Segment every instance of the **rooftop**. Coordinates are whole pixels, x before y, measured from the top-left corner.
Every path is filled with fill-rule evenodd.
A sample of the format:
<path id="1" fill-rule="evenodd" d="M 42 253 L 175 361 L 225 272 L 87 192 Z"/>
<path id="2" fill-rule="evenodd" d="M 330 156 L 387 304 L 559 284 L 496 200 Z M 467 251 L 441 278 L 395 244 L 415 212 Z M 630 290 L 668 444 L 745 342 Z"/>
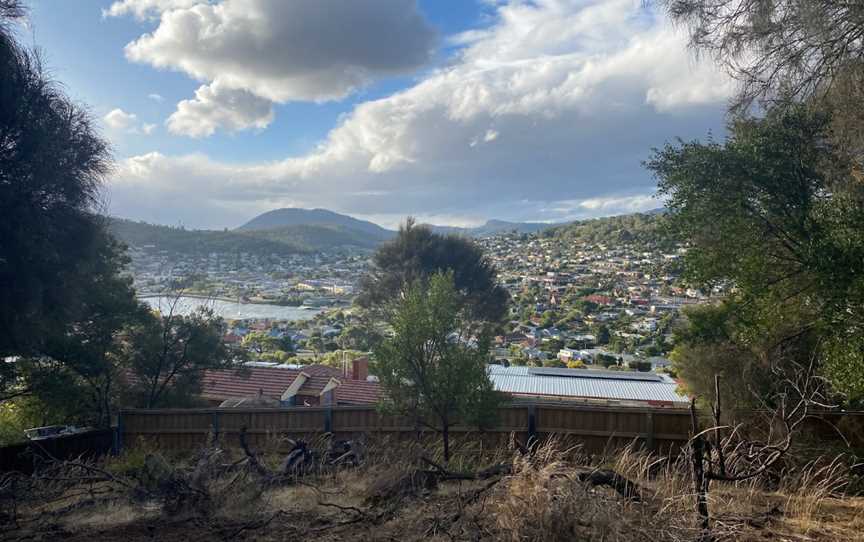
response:
<path id="1" fill-rule="evenodd" d="M 651 404 L 667 404 L 673 406 L 686 406 L 689 398 L 678 393 L 676 382 L 665 374 L 581 369 L 542 368 L 490 365 L 488 374 L 497 390 L 519 396 L 596 400 L 603 400 L 613 402 L 635 402 Z"/>

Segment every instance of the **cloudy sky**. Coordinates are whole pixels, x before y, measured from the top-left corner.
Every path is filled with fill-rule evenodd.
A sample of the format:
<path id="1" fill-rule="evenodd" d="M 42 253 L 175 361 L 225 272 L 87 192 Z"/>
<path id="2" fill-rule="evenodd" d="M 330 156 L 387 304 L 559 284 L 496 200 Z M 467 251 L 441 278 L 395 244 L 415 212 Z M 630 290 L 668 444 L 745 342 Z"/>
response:
<path id="1" fill-rule="evenodd" d="M 69 93 L 89 105 L 118 160 L 105 196 L 111 214 L 158 223 L 207 228 L 233 227 L 266 210 L 281 207 L 327 208 L 393 226 L 408 215 L 439 224 L 474 225 L 491 218 L 525 221 L 558 221 L 652 209 L 663 204 L 653 198 L 654 182 L 641 165 L 653 148 L 679 136 L 688 139 L 723 133 L 723 111 L 732 86 L 709 62 L 697 61 L 686 48 L 684 36 L 643 0 L 103 0 L 31 0 L 31 21 L 22 38 L 43 50 L 54 77 L 64 82 Z"/>

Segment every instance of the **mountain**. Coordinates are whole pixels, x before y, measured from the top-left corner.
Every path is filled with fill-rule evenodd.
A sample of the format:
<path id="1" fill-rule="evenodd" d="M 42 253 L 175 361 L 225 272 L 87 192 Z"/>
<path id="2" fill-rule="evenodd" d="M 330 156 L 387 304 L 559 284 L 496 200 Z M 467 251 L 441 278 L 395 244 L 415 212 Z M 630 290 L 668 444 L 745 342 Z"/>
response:
<path id="1" fill-rule="evenodd" d="M 274 254 L 283 255 L 314 252 L 348 247 L 364 249 L 373 249 L 381 242 L 381 238 L 358 231 L 331 225 L 295 225 L 263 230 L 190 230 L 116 218 L 110 218 L 108 228 L 115 237 L 129 246 L 141 248 L 147 246 L 170 253 L 195 254 L 247 252 L 264 255 Z"/>
<path id="2" fill-rule="evenodd" d="M 266 230 L 282 229 L 291 226 L 324 226 L 332 229 L 363 234 L 373 239 L 382 240 L 388 239 L 393 236 L 393 232 L 373 223 L 323 209 L 282 208 L 262 213 L 235 230 L 244 232 Z"/>
<path id="3" fill-rule="evenodd" d="M 533 233 L 557 226 L 560 224 L 546 223 L 528 223 L 512 222 L 492 219 L 480 226 L 466 228 L 449 226 L 428 225 L 434 232 L 442 234 L 455 234 L 473 237 L 485 237 L 507 232 L 528 233 Z"/>

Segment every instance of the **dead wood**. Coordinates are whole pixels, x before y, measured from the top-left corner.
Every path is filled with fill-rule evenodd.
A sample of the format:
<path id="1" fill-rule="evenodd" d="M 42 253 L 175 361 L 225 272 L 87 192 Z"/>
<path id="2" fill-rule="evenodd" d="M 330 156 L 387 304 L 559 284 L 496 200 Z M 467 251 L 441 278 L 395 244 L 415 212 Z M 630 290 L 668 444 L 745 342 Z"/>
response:
<path id="1" fill-rule="evenodd" d="M 634 482 L 612 470 L 605 469 L 579 473 L 576 478 L 581 482 L 586 483 L 592 486 L 602 486 L 609 487 L 615 490 L 619 495 L 632 502 L 641 502 L 644 489 Z"/>

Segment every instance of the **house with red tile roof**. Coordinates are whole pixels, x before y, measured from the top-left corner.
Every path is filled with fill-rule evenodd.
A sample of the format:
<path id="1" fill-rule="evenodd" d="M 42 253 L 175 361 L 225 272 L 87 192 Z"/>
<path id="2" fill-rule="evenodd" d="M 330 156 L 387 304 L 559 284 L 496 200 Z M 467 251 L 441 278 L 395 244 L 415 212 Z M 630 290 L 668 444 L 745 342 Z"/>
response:
<path id="1" fill-rule="evenodd" d="M 380 385 L 375 381 L 368 381 L 368 358 L 362 357 L 352 361 L 350 371 L 343 371 L 337 368 L 316 364 L 303 366 L 267 365 L 248 366 L 243 374 L 232 370 L 214 370 L 206 371 L 202 380 L 202 397 L 215 406 L 241 407 L 245 404 L 260 404 L 265 400 L 282 406 L 365 405 L 377 403 L 380 395 Z"/>

